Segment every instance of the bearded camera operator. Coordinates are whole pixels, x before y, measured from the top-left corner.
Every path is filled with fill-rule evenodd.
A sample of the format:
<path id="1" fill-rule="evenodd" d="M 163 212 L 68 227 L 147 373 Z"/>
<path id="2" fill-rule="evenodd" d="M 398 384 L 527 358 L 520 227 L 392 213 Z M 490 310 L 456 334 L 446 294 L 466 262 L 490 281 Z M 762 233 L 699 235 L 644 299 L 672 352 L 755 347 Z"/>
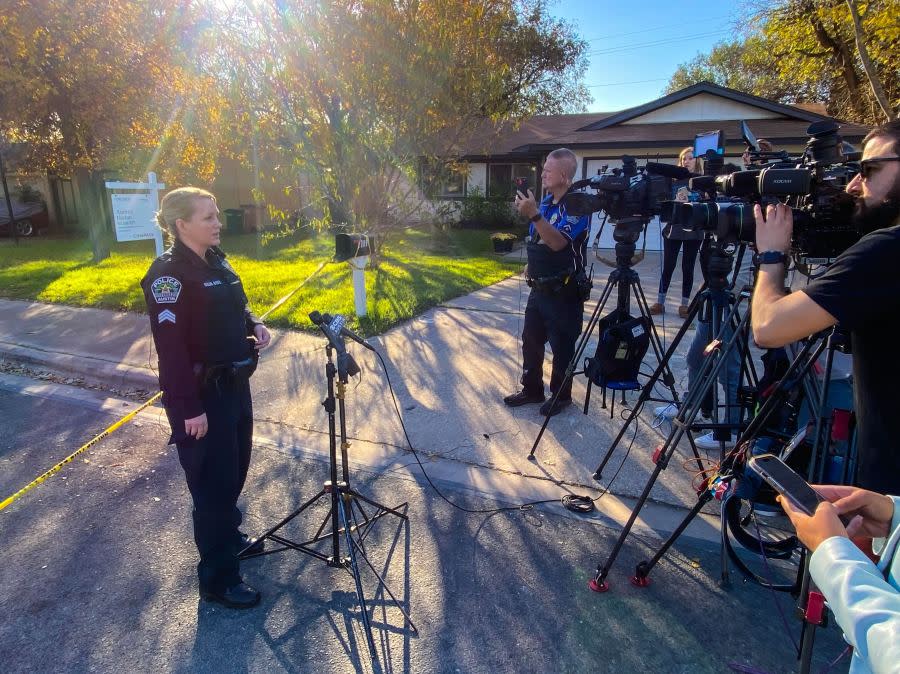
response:
<path id="1" fill-rule="evenodd" d="M 521 378 L 522 390 L 504 398 L 505 404 L 512 407 L 544 402 L 543 366 L 545 345 L 549 340 L 553 356 L 550 383 L 551 400 L 541 405 L 540 414 L 552 417 L 571 403 L 571 378 L 565 378 L 567 366 L 574 356 L 576 342 L 582 330 L 584 303 L 590 291 L 590 284 L 585 275 L 585 247 L 591 217 L 569 215 L 561 200 L 568 190 L 577 171 L 577 157 L 571 150 L 561 148 L 551 152 L 545 161 L 541 176 L 542 187 L 549 193 L 538 205 L 530 189 L 525 193 L 517 191 L 515 205 L 519 213 L 530 220 L 530 241 L 527 246 L 528 258 L 526 277 L 531 290 L 526 306 L 522 336 L 523 374 Z"/>
<path id="2" fill-rule="evenodd" d="M 854 400 L 858 420 L 856 485 L 879 493 L 900 494 L 900 441 L 897 436 L 897 387 L 900 383 L 900 361 L 897 350 L 900 327 L 900 151 L 900 120 L 873 129 L 864 139 L 860 173 L 848 184 L 846 191 L 857 198 L 855 216 L 859 230 L 868 233 L 838 257 L 829 269 L 801 290 L 787 295 L 784 288 L 787 253 L 791 244 L 793 222 L 791 209 L 784 205 L 768 206 L 764 215 L 760 206 L 755 206 L 757 248 L 761 263 L 752 303 L 752 327 L 755 340 L 762 348 L 783 346 L 837 324 L 850 332 L 853 354 Z"/>

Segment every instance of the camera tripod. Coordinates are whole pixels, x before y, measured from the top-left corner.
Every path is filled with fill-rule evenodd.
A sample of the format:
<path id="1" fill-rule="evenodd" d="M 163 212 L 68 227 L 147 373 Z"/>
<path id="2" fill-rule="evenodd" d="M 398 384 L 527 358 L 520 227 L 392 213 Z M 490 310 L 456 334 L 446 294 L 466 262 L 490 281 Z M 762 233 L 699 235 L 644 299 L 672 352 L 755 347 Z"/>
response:
<path id="1" fill-rule="evenodd" d="M 363 495 L 351 487 L 348 464 L 345 402 L 345 389 L 348 379 L 348 369 L 358 372 L 358 367 L 337 337 L 326 331 L 330 341 L 326 348 L 327 397 L 321 402 L 328 414 L 329 436 L 329 478 L 319 492 L 260 536 L 260 540 L 269 540 L 281 546 L 276 549 L 250 553 L 250 545 L 238 554 L 241 559 L 273 554 L 291 549 L 324 561 L 329 567 L 347 569 L 354 580 L 356 595 L 370 659 L 374 667 L 377 657 L 367 602 L 362 583 L 359 560 L 361 559 L 377 579 L 379 588 L 386 592 L 394 606 L 400 610 L 415 635 L 418 631 L 407 612 L 368 558 L 364 543 L 371 527 L 380 518 L 389 514 L 408 522 L 405 510 L 408 504 L 403 503 L 394 508 L 387 507 Z M 312 539 L 301 542 L 293 541 L 278 533 L 284 526 L 325 497 L 330 500 L 330 508 Z M 335 410 L 339 412 L 341 474 L 338 478 L 337 436 Z M 330 542 L 330 554 L 317 549 L 318 544 L 324 541 Z M 342 556 L 341 543 L 343 537 L 347 556 Z M 338 352 L 336 368 L 332 356 L 336 347 Z M 369 506 L 375 510 L 367 512 L 363 505 Z M 337 374 L 337 395 L 335 395 L 335 380 Z M 330 522 L 330 531 L 325 531 Z"/>
<path id="2" fill-rule="evenodd" d="M 590 588 L 602 592 L 609 588 L 605 580 L 622 547 L 660 474 L 666 469 L 682 437 L 688 437 L 696 457 L 697 451 L 689 432 L 702 408 L 704 400 L 711 392 L 713 399 L 713 423 L 697 426 L 730 432 L 739 428 L 741 424 L 717 424 L 717 401 L 718 375 L 736 349 L 741 348 L 742 358 L 738 387 L 746 371 L 755 381 L 756 377 L 748 347 L 749 310 L 738 320 L 741 297 L 735 298 L 727 283 L 727 275 L 731 267 L 731 257 L 714 245 L 709 263 L 708 283 L 695 297 L 690 306 L 687 318 L 666 354 L 667 359 L 684 337 L 691 323 L 705 311 L 711 321 L 713 338 L 706 350 L 702 366 L 672 424 L 672 430 L 654 456 L 655 466 L 644 487 L 621 534 L 605 564 L 600 567 Z M 648 399 L 651 390 L 662 369 L 662 362 L 644 388 L 630 416 L 598 467 L 594 477 L 601 480 L 603 470 L 628 425 L 636 416 L 644 400 Z M 672 534 L 676 539 L 687 525 L 688 520 Z M 707 501 L 703 501 L 691 514 L 696 515 Z M 642 583 L 647 575 L 635 574 Z M 723 577 L 727 574 L 723 554 Z"/>
<path id="3" fill-rule="evenodd" d="M 619 222 L 615 224 L 614 232 L 616 260 L 616 266 L 610 274 L 590 318 L 587 328 L 583 331 L 577 343 L 574 356 L 567 367 L 563 382 L 550 401 L 551 410 L 555 405 L 560 393 L 575 374 L 584 373 L 576 370 L 590 338 L 603 317 L 602 312 L 615 289 L 617 293 L 616 316 L 625 316 L 629 314 L 632 295 L 642 317 L 649 326 L 649 342 L 659 364 L 657 371 L 663 375 L 663 380 L 676 403 L 679 399 L 675 386 L 675 378 L 663 353 L 662 343 L 656 331 L 638 273 L 633 268 L 632 259 L 636 251 L 635 243 L 647 222 L 641 220 L 632 222 Z M 547 415 L 544 420 L 527 457 L 531 461 L 535 460 L 535 453 L 552 416 Z M 593 381 L 589 378 L 583 411 L 587 415 Z M 606 386 L 603 390 L 603 408 L 606 404 Z M 612 398 L 614 406 L 615 398 L 614 392 Z"/>
<path id="4" fill-rule="evenodd" d="M 722 545 L 723 549 L 722 580 L 727 586 L 728 574 L 725 549 L 744 573 L 759 581 L 728 547 L 725 512 L 730 498 L 738 498 L 738 490 L 753 443 L 767 428 L 770 418 L 784 403 L 790 393 L 799 385 L 803 387 L 808 405 L 815 420 L 814 434 L 807 473 L 812 481 L 821 481 L 825 474 L 830 436 L 826 424 L 828 393 L 834 354 L 841 342 L 841 334 L 833 329 L 826 338 L 821 335 L 809 339 L 798 352 L 753 419 L 748 423 L 733 450 L 724 456 L 715 476 L 709 478 L 698 494 L 698 501 L 651 559 L 638 563 L 630 582 L 637 587 L 646 587 L 650 584 L 649 573 L 708 502 L 714 499 L 722 500 Z M 787 586 L 764 583 L 775 590 L 786 591 L 800 598 L 796 613 L 803 621 L 799 654 L 800 671 L 804 674 L 810 671 L 815 629 L 825 623 L 822 595 L 810 589 L 809 556 L 801 546 L 799 567 L 795 581 Z M 609 588 L 606 578 L 646 499 L 661 469 L 658 462 L 656 468 L 607 560 L 598 568 L 588 587 L 597 592 L 606 592 Z M 684 409 L 679 412 L 673 433 L 666 445 L 668 452 L 660 457 L 667 461 L 675 444 L 668 442 L 684 433 L 699 410 L 698 403 L 703 390 L 689 392 Z M 701 373 L 714 383 L 718 369 L 725 361 L 721 357 L 712 366 L 713 360 L 708 358 Z M 826 364 L 822 384 L 813 377 L 814 365 L 827 346 Z M 842 482 L 852 475 L 852 458 L 850 450 L 842 468 Z M 740 339 L 740 332 L 734 331 L 725 348 L 725 353 Z M 791 538 L 788 550 L 793 550 L 799 542 Z M 759 541 L 762 554 L 766 554 L 763 542 Z M 749 310 L 740 322 L 747 323 Z"/>
<path id="5" fill-rule="evenodd" d="M 654 388 L 661 376 L 668 386 L 671 371 L 668 364 L 695 320 L 705 316 L 710 324 L 710 343 L 716 347 L 717 355 L 721 355 L 719 348 L 727 332 L 724 328 L 729 325 L 732 335 L 740 330 L 744 335 L 742 357 L 741 377 L 736 383 L 739 388 L 744 373 L 755 380 L 755 369 L 748 355 L 747 324 L 742 328 L 737 316 L 737 308 L 740 298 L 736 298 L 727 279 L 732 267 L 732 257 L 719 242 L 712 242 L 706 272 L 707 282 L 694 298 L 688 310 L 688 314 L 656 369 L 645 384 L 636 402 L 594 473 L 593 478 L 601 481 L 603 470 L 631 423 L 636 419 L 646 401 L 656 401 L 652 396 Z M 691 398 L 699 406 L 711 396 L 712 424 L 693 424 L 694 430 L 712 429 L 717 440 L 723 440 L 725 431 L 738 430 L 732 424 L 718 424 L 718 388 L 715 384 L 718 368 L 711 378 L 701 370 L 694 388 L 703 387 L 703 396 Z M 697 451 L 692 437 L 688 432 L 687 437 L 695 456 Z M 677 396 L 673 396 L 673 404 L 678 405 Z M 743 256 L 742 250 L 738 259 L 738 267 Z M 679 419 L 683 421 L 686 417 L 680 414 Z M 735 309 L 726 315 L 728 308 Z M 685 400 L 684 407 L 688 406 L 689 401 Z"/>

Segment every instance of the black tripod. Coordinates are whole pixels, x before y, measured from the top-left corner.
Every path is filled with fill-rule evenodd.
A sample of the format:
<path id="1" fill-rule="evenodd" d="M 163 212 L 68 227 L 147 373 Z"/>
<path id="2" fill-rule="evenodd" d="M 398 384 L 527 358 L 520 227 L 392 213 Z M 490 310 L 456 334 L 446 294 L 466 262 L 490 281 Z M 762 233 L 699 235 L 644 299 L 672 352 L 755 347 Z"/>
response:
<path id="1" fill-rule="evenodd" d="M 649 342 L 660 365 L 656 372 L 664 372 L 663 381 L 668 386 L 674 400 L 678 403 L 678 395 L 675 389 L 675 378 L 663 356 L 662 343 L 656 331 L 638 273 L 632 267 L 637 241 L 646 224 L 644 220 L 620 221 L 615 224 L 613 235 L 615 241 L 616 267 L 609 275 L 605 286 L 591 316 L 587 327 L 582 333 L 577 344 L 574 356 L 568 365 L 563 382 L 550 402 L 551 410 L 556 404 L 556 400 L 574 375 L 584 371 L 575 372 L 591 336 L 602 318 L 602 313 L 614 290 L 617 291 L 616 315 L 629 316 L 632 295 L 636 303 L 640 314 L 649 326 Z M 551 416 L 546 416 L 528 455 L 528 460 L 535 460 L 535 452 L 549 423 Z M 589 379 L 583 412 L 587 414 L 593 380 Z M 606 386 L 603 390 L 603 406 L 605 407 Z M 613 392 L 613 405 L 616 396 Z"/>
<path id="2" fill-rule="evenodd" d="M 668 387 L 671 374 L 668 364 L 671 358 L 682 342 L 695 319 L 705 317 L 710 323 L 711 344 L 720 345 L 724 335 L 723 326 L 730 324 L 733 334 L 741 328 L 736 311 L 740 298 L 736 298 L 726 279 L 732 268 L 732 258 L 718 241 L 712 241 L 710 245 L 709 261 L 705 266 L 707 282 L 694 298 L 688 310 L 688 315 L 666 351 L 657 368 L 646 383 L 619 432 L 611 444 L 594 473 L 593 478 L 601 481 L 603 470 L 631 424 L 636 418 L 647 401 L 658 400 L 652 397 L 655 385 L 661 379 Z M 704 385 L 704 396 L 695 400 L 698 404 L 711 395 L 712 424 L 693 424 L 694 430 L 709 429 L 715 433 L 717 439 L 724 439 L 724 432 L 738 430 L 729 424 L 719 424 L 717 420 L 718 408 L 718 388 L 713 377 L 712 385 Z M 755 371 L 747 349 L 748 342 L 744 338 L 741 377 L 755 378 Z M 698 455 L 692 436 L 686 434 L 693 452 Z M 672 404 L 679 405 L 676 395 Z M 733 307 L 733 312 L 725 315 Z M 702 373 L 697 379 L 702 381 Z M 738 263 L 743 255 L 741 251 Z"/>
<path id="3" fill-rule="evenodd" d="M 725 513 L 728 499 L 734 497 L 733 486 L 743 475 L 752 444 L 766 429 L 773 414 L 780 409 L 796 386 L 802 385 L 807 395 L 806 402 L 815 417 L 815 428 L 808 468 L 810 477 L 821 481 L 825 473 L 830 435 L 825 422 L 831 373 L 834 353 L 842 341 L 840 334 L 833 330 L 826 337 L 810 338 L 801 348 L 758 412 L 741 435 L 733 451 L 723 458 L 716 476 L 710 478 L 699 493 L 697 503 L 651 559 L 638 564 L 631 582 L 638 587 L 649 586 L 649 573 L 708 502 L 723 498 L 723 549 L 727 535 Z M 820 593 L 810 590 L 809 555 L 801 548 L 799 572 L 793 584 L 781 586 L 769 584 L 772 589 L 787 591 L 800 598 L 796 613 L 803 621 L 799 654 L 800 671 L 804 674 L 810 671 L 815 628 L 824 624 L 823 602 Z M 607 576 L 659 471 L 659 465 L 632 514 L 609 557 L 598 569 L 589 586 L 593 591 L 602 592 L 608 590 Z M 678 420 L 675 435 L 683 433 L 697 413 L 692 390 L 686 402 L 685 418 Z M 812 374 L 814 365 L 827 346 L 824 380 L 821 386 Z M 845 482 L 852 471 L 853 462 L 849 452 L 843 464 L 842 478 Z M 718 359 L 710 376 L 715 382 L 715 370 L 723 364 L 724 359 Z M 740 333 L 735 332 L 724 350 L 730 349 Z M 723 555 L 723 581 L 727 580 L 727 569 Z M 739 562 L 739 566 L 747 575 L 753 575 Z M 747 321 L 749 310 L 742 321 Z"/>
<path id="4" fill-rule="evenodd" d="M 393 604 L 400 610 L 414 634 L 418 632 L 409 615 L 370 561 L 366 552 L 364 541 L 373 523 L 384 515 L 390 514 L 409 521 L 404 511 L 408 504 L 404 502 L 395 508 L 389 508 L 361 494 L 350 486 L 347 450 L 350 444 L 347 440 L 344 395 L 349 373 L 354 375 L 359 369 L 339 338 L 323 327 L 330 341 L 326 348 L 327 396 L 322 403 L 328 413 L 330 453 L 330 478 L 318 493 L 261 535 L 260 539 L 274 541 L 282 547 L 255 553 L 248 553 L 250 545 L 238 555 L 241 559 L 277 553 L 290 549 L 309 555 L 327 563 L 330 567 L 347 569 L 353 577 L 370 659 L 374 666 L 377 656 L 366 599 L 363 588 L 359 563 L 361 558 L 378 580 L 378 586 L 388 594 Z M 279 534 L 278 530 L 323 498 L 331 500 L 329 510 L 312 539 L 301 542 L 293 541 Z M 341 480 L 338 479 L 337 436 L 335 418 L 336 398 L 340 422 L 340 442 Z M 330 555 L 316 548 L 321 541 L 330 541 Z M 346 546 L 347 557 L 341 555 L 341 536 Z M 336 369 L 331 357 L 336 347 L 338 353 Z M 367 512 L 363 504 L 373 507 L 374 511 Z M 337 373 L 337 397 L 334 382 Z M 330 531 L 325 531 L 330 521 Z"/>
<path id="5" fill-rule="evenodd" d="M 689 432 L 708 395 L 713 394 L 713 423 L 701 426 L 729 433 L 740 426 L 740 421 L 736 424 L 716 422 L 716 392 L 719 372 L 727 365 L 730 355 L 740 348 L 742 354 L 738 388 L 745 372 L 749 378 L 756 378 L 748 346 L 749 310 L 738 320 L 741 296 L 736 299 L 728 286 L 727 275 L 731 268 L 731 257 L 715 242 L 711 251 L 707 286 L 693 299 L 687 319 L 670 347 L 667 358 L 685 335 L 691 322 L 705 311 L 712 323 L 711 331 L 714 337 L 707 348 L 707 353 L 697 377 L 673 422 L 672 431 L 655 454 L 655 467 L 607 561 L 599 568 L 590 588 L 600 591 L 608 589 L 606 578 L 661 472 L 667 468 L 681 438 L 686 435 L 697 457 L 698 453 Z M 671 540 L 677 537 L 710 498 L 705 490 L 700 496 L 701 501 L 678 529 Z M 639 410 L 641 404 L 647 397 L 662 368 L 662 362 L 643 391 L 634 410 Z M 599 478 L 614 449 L 615 443 L 609 450 L 595 473 L 595 478 Z M 646 584 L 646 574 L 637 573 L 632 581 L 636 584 Z M 633 412 L 625 426 L 637 415 Z M 698 463 L 703 471 L 702 462 L 698 459 Z M 727 576 L 727 570 L 723 568 L 723 575 Z"/>

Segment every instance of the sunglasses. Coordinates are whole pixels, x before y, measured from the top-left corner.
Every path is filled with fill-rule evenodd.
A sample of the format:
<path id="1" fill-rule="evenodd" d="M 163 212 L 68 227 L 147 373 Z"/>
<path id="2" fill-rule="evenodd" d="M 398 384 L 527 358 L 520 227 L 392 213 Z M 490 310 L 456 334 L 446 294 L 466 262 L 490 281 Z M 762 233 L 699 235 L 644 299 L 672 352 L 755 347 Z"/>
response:
<path id="1" fill-rule="evenodd" d="M 874 171 L 874 169 L 879 163 L 900 161 L 900 157 L 877 157 L 868 159 L 860 161 L 860 171 L 862 178 L 866 180 L 870 179 Z"/>

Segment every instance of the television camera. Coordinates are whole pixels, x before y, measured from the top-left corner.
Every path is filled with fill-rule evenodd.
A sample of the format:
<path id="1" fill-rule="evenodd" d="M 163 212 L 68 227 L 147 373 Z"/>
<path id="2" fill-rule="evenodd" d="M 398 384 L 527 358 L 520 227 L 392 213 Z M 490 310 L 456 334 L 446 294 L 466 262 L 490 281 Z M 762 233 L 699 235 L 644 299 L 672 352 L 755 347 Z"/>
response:
<path id="1" fill-rule="evenodd" d="M 755 242 L 754 203 L 766 204 L 781 201 L 792 208 L 794 223 L 791 252 L 797 261 L 804 265 L 828 263 L 865 234 L 857 228 L 853 219 L 855 199 L 844 190 L 859 170 L 859 155 L 837 135 L 839 127 L 834 121 L 824 120 L 810 125 L 807 131 L 809 138 L 803 156 L 791 158 L 782 153 L 764 153 L 774 160 L 755 169 L 724 174 L 721 159 L 708 150 L 705 175 L 692 177 L 689 182 L 690 189 L 701 194 L 703 200 L 693 203 L 669 202 L 661 214 L 661 219 L 689 231 L 699 229 L 709 232 L 721 242 Z M 752 149 L 757 142 L 746 123 L 742 122 L 744 140 Z"/>

